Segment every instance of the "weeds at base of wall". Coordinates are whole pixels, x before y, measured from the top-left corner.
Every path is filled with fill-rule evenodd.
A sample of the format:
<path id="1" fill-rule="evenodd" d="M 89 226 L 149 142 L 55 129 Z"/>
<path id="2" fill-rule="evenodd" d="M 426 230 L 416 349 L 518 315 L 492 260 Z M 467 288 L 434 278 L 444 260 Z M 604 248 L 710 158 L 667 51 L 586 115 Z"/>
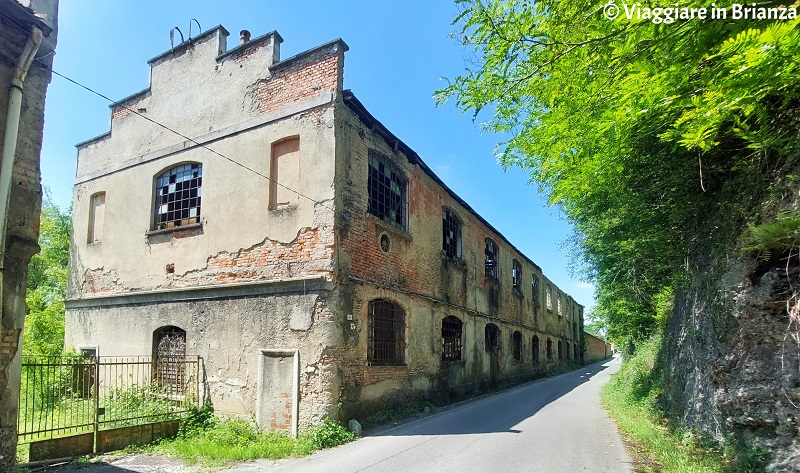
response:
<path id="1" fill-rule="evenodd" d="M 233 462 L 260 459 L 277 459 L 304 456 L 319 450 L 334 447 L 354 440 L 357 436 L 338 423 L 326 418 L 321 424 L 301 433 L 295 440 L 282 433 L 275 432 L 261 433 L 254 422 L 240 419 L 219 420 L 209 415 L 210 408 L 200 408 L 192 421 L 183 426 L 177 438 L 164 441 L 154 446 L 151 451 L 177 457 L 191 464 L 199 463 L 210 466 L 224 465 Z"/>
<path id="2" fill-rule="evenodd" d="M 662 338 L 656 337 L 637 347 L 636 354 L 625 361 L 620 371 L 602 388 L 601 397 L 603 404 L 615 420 L 625 439 L 635 463 L 635 471 L 646 472 L 748 473 L 764 471 L 769 459 L 765 451 L 747 445 L 741 439 L 729 438 L 724 445 L 709 437 L 686 430 L 665 417 L 659 405 L 663 383 L 656 365 Z"/>

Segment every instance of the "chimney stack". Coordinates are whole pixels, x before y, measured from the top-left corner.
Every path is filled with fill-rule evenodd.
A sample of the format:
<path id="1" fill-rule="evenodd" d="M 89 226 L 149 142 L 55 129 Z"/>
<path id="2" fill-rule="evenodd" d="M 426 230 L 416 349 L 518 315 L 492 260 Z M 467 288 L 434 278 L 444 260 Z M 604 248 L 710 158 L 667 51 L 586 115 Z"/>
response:
<path id="1" fill-rule="evenodd" d="M 240 44 L 244 44 L 250 41 L 251 33 L 247 30 L 241 30 L 240 33 Z"/>

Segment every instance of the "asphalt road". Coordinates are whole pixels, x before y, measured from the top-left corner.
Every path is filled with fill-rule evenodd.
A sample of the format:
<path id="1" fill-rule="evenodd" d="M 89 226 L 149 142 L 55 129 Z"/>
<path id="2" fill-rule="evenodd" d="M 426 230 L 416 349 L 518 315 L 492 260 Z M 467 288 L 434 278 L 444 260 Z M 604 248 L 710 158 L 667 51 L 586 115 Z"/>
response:
<path id="1" fill-rule="evenodd" d="M 250 462 L 225 471 L 232 472 L 319 473 L 335 472 L 340 473 L 371 472 L 389 473 L 438 472 L 501 472 L 506 471 L 587 472 L 617 472 L 632 471 L 632 464 L 615 425 L 599 403 L 599 389 L 619 367 L 619 359 L 588 366 L 576 371 L 531 383 L 497 394 L 464 403 L 446 411 L 393 428 L 340 447 L 298 459 Z"/>
<path id="2" fill-rule="evenodd" d="M 463 403 L 442 412 L 373 434 L 346 445 L 302 458 L 275 461 L 263 460 L 245 463 L 224 471 L 244 473 L 262 472 L 273 473 L 337 473 L 378 472 L 382 473 L 449 472 L 467 473 L 476 472 L 632 472 L 632 462 L 624 447 L 615 425 L 600 405 L 599 389 L 619 367 L 619 359 L 604 363 L 597 363 L 569 373 L 531 383 L 506 391 Z M 202 469 L 183 465 L 180 461 L 168 457 L 138 454 L 124 456 L 118 460 L 85 466 L 70 466 L 55 470 L 59 473 L 191 473 Z"/>

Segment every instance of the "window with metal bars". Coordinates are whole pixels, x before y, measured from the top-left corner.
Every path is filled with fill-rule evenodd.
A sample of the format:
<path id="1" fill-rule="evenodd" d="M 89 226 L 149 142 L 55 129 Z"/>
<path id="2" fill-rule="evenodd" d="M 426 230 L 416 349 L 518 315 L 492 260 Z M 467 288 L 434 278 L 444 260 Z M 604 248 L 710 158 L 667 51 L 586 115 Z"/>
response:
<path id="1" fill-rule="evenodd" d="M 540 344 L 538 336 L 534 335 L 532 339 L 532 359 L 533 363 L 538 363 L 540 360 Z"/>
<path id="2" fill-rule="evenodd" d="M 514 331 L 512 335 L 512 356 L 515 361 L 522 361 L 522 334 L 518 331 Z"/>
<path id="3" fill-rule="evenodd" d="M 450 209 L 445 208 L 443 212 L 443 253 L 447 258 L 456 259 L 461 259 L 462 253 L 461 222 Z"/>
<path id="4" fill-rule="evenodd" d="M 496 244 L 493 240 L 487 238 L 485 241 L 485 278 L 495 281 L 499 281 L 498 274 L 498 248 Z"/>
<path id="5" fill-rule="evenodd" d="M 553 358 L 552 340 L 549 337 L 546 341 L 546 356 L 548 360 L 552 360 Z"/>
<path id="6" fill-rule="evenodd" d="M 532 297 L 532 301 L 534 305 L 538 306 L 540 301 L 539 292 L 539 279 L 536 275 L 532 275 L 531 283 Z"/>
<path id="7" fill-rule="evenodd" d="M 388 158 L 370 149 L 369 154 L 369 168 L 368 185 L 369 199 L 368 212 L 377 217 L 398 226 L 403 229 L 407 229 L 407 180 L 399 170 Z"/>
<path id="8" fill-rule="evenodd" d="M 512 290 L 517 293 L 521 294 L 522 269 L 520 264 L 515 258 L 512 262 Z"/>
<path id="9" fill-rule="evenodd" d="M 485 326 L 485 348 L 487 352 L 499 352 L 500 348 L 500 329 L 494 324 L 490 323 Z"/>
<path id="10" fill-rule="evenodd" d="M 548 285 L 546 288 L 546 309 L 552 311 L 552 294 L 551 287 Z"/>
<path id="11" fill-rule="evenodd" d="M 155 204 L 153 229 L 165 229 L 184 226 L 200 222 L 200 217 L 202 190 L 202 163 L 186 163 L 174 167 L 164 172 L 156 178 L 155 189 Z"/>
<path id="12" fill-rule="evenodd" d="M 404 364 L 405 343 L 404 338 L 405 332 L 404 311 L 396 304 L 386 300 L 372 300 L 368 306 L 368 362 L 372 365 L 399 365 Z"/>
<path id="13" fill-rule="evenodd" d="M 447 361 L 457 361 L 462 359 L 462 322 L 456 316 L 448 316 L 442 319 L 442 335 L 443 345 L 442 360 Z"/>

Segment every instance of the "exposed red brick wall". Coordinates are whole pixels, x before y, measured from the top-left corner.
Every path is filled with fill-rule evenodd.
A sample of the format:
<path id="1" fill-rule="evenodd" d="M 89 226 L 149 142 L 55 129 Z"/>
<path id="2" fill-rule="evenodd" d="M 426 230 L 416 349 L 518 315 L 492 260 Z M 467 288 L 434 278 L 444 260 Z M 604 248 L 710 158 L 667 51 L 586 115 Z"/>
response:
<path id="1" fill-rule="evenodd" d="M 256 83 L 253 93 L 254 100 L 258 111 L 264 113 L 279 109 L 288 105 L 308 99 L 328 90 L 335 91 L 338 83 L 338 53 L 329 53 L 320 57 L 311 56 L 303 61 L 297 60 L 296 64 L 279 67 L 270 78 L 261 80 Z"/>
<path id="2" fill-rule="evenodd" d="M 141 102 L 145 97 L 145 93 L 128 101 L 112 107 L 112 120 L 120 119 L 129 115 L 134 112 L 130 111 L 135 109 L 137 104 Z"/>

